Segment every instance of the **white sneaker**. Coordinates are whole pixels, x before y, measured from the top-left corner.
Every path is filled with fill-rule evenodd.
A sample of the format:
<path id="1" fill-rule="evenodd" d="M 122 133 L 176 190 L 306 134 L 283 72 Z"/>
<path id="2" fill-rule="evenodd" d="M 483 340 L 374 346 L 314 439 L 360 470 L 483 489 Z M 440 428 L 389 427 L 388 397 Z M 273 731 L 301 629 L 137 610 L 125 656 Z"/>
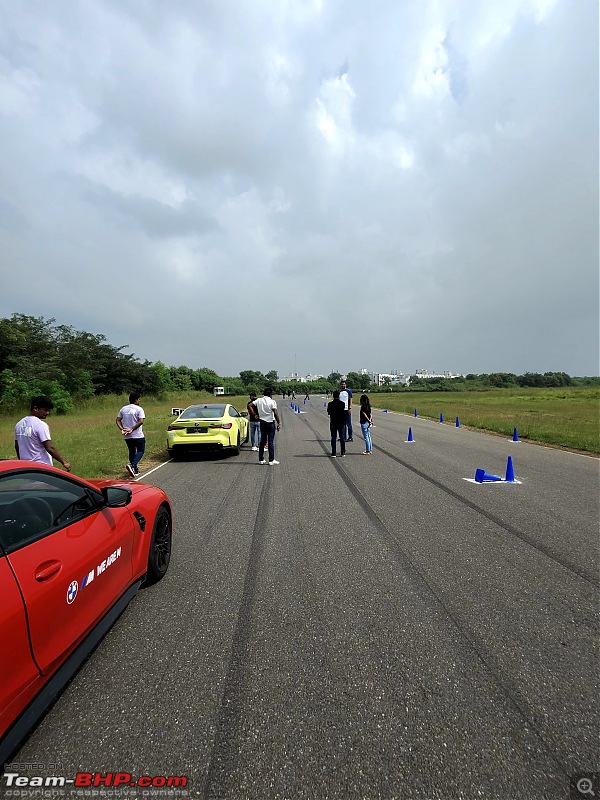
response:
<path id="1" fill-rule="evenodd" d="M 126 467 L 127 470 L 130 476 L 134 479 L 136 478 L 136 474 L 134 469 L 131 464 L 127 464 Z"/>
<path id="2" fill-rule="evenodd" d="M 265 465 L 267 462 L 265 460 L 261 460 L 257 463 L 259 463 L 259 465 Z"/>
<path id="3" fill-rule="evenodd" d="M 269 463 L 270 466 L 277 465 L 280 463 L 279 461 L 275 460 L 271 461 Z"/>
<path id="4" fill-rule="evenodd" d="M 258 451 L 259 448 L 255 446 L 254 446 L 250 449 L 253 451 Z"/>

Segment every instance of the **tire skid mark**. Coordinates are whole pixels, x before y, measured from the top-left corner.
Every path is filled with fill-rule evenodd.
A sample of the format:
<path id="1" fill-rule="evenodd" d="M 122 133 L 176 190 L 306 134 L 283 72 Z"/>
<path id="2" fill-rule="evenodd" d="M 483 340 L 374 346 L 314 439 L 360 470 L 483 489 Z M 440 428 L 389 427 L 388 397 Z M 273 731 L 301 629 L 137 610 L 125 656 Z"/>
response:
<path id="1" fill-rule="evenodd" d="M 456 491 L 409 463 L 379 445 L 373 444 L 373 448 L 385 455 L 392 460 L 453 498 L 463 505 L 468 507 L 487 519 L 506 532 L 561 566 L 566 570 L 584 580 L 595 588 L 600 588 L 600 582 L 594 574 L 582 568 L 573 562 L 563 557 L 551 548 L 535 540 L 522 531 L 469 500 Z M 320 437 L 320 433 L 316 431 L 309 421 L 305 419 L 306 423 L 316 436 Z M 324 451 L 328 452 L 321 439 L 319 439 Z M 336 465 L 340 471 L 342 466 Z"/>
<path id="2" fill-rule="evenodd" d="M 232 500 L 239 490 L 239 479 L 243 473 L 243 469 L 247 462 L 239 462 L 236 465 L 238 468 L 237 474 L 231 481 L 228 489 L 213 509 L 209 511 L 207 515 L 202 517 L 202 525 L 197 534 L 199 543 L 204 545 L 209 544 L 216 527 L 217 522 L 221 521 L 226 516 L 224 512 L 232 505 Z"/>
<path id="3" fill-rule="evenodd" d="M 545 738 L 537 723 L 535 715 L 529 707 L 526 701 L 521 699 L 521 693 L 518 686 L 503 671 L 501 666 L 475 632 L 461 623 L 458 614 L 453 610 L 450 602 L 438 588 L 433 584 L 419 565 L 402 547 L 398 536 L 390 531 L 363 495 L 357 486 L 340 464 L 333 462 L 343 481 L 369 521 L 385 541 L 394 557 L 404 572 L 412 577 L 424 587 L 484 668 L 499 688 L 509 704 L 523 721 L 525 728 L 529 727 L 563 775 L 568 779 L 570 773 L 559 757 Z M 318 436 L 319 434 L 307 419 L 306 424 Z M 319 439 L 321 445 L 326 453 L 328 447 Z"/>
<path id="4" fill-rule="evenodd" d="M 236 626 L 233 636 L 231 654 L 218 713 L 213 744 L 202 796 L 207 800 L 222 800 L 224 796 L 222 790 L 226 780 L 235 769 L 239 751 L 237 744 L 237 736 L 240 725 L 241 703 L 244 675 L 244 669 L 251 637 L 251 618 L 257 590 L 258 578 L 265 542 L 272 481 L 271 470 L 266 471 L 257 510 Z"/>

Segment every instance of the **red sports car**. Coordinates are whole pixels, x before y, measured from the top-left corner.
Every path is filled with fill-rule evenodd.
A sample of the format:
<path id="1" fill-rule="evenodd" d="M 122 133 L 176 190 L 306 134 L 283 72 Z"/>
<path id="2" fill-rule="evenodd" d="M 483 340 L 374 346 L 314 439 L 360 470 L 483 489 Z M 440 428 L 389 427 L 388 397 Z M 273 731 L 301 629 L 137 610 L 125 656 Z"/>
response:
<path id="1" fill-rule="evenodd" d="M 81 479 L 52 467 L 26 461 L 0 460 L 0 639 L 3 651 L 0 660 L 0 765 L 10 757 L 34 723 L 125 608 L 142 583 L 153 583 L 164 577 L 170 562 L 172 534 L 172 509 L 167 495 L 157 487 L 128 481 Z"/>

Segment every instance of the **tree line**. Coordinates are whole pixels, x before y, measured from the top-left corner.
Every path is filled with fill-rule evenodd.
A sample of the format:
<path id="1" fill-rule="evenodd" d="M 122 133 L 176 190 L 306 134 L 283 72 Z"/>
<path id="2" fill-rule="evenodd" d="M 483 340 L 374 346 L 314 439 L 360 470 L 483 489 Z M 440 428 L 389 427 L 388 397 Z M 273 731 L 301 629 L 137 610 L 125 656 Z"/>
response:
<path id="1" fill-rule="evenodd" d="M 259 392 L 268 384 L 277 394 L 289 391 L 312 393 L 330 391 L 339 386 L 342 375 L 333 371 L 327 377 L 307 383 L 298 381 L 280 380 L 275 370 L 264 373 L 254 370 L 244 370 L 237 376 L 225 377 L 206 367 L 195 369 L 184 366 L 167 366 L 161 362 L 142 361 L 133 354 L 124 352 L 128 345 L 117 347 L 109 343 L 104 335 L 75 330 L 72 326 L 55 325 L 56 320 L 14 313 L 10 318 L 0 319 L 0 413 L 11 413 L 26 407 L 31 396 L 48 395 L 53 399 L 57 413 L 69 413 L 77 402 L 105 394 L 126 394 L 137 389 L 144 395 L 163 396 L 172 391 L 212 391 L 217 386 L 223 386 L 227 395 L 241 395 L 253 391 Z M 445 379 L 412 377 L 410 387 L 384 387 L 396 391 L 457 391 L 495 387 L 600 385 L 600 378 L 572 378 L 564 373 L 529 373 L 519 376 L 508 373 L 495 373 L 490 375 L 468 375 L 463 378 Z M 356 372 L 349 372 L 345 377 L 353 391 L 373 390 L 369 376 Z"/>
<path id="2" fill-rule="evenodd" d="M 550 388 L 584 386 L 600 386 L 600 376 L 572 377 L 563 372 L 555 372 L 535 373 L 527 372 L 521 375 L 501 372 L 503 373 L 479 374 L 470 374 L 454 378 L 424 378 L 412 376 L 409 389 L 412 391 L 463 391 L 467 390 L 481 391 L 492 388 L 504 388 L 508 389 L 529 387 L 542 388 Z"/>

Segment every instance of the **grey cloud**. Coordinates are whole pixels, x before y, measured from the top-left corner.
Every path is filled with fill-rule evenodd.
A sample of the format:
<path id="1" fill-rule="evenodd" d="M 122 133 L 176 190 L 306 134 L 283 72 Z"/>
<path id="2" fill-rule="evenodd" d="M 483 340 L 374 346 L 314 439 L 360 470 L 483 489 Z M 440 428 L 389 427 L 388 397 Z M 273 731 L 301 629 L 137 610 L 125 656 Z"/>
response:
<path id="1" fill-rule="evenodd" d="M 103 0 L 86 6 L 36 1 L 0 9 L 0 144 L 4 152 L 0 249 L 13 272 L 1 272 L 0 315 L 19 312 L 56 317 L 59 322 L 102 333 L 117 345 L 126 341 L 140 357 L 212 368 L 226 376 L 247 368 L 307 371 L 434 368 L 468 372 L 562 369 L 573 374 L 598 372 L 598 236 L 597 9 L 591 0 L 540 4 L 527 0 L 466 6 L 457 0 L 408 4 L 379 0 L 367 7 L 361 2 L 210 4 Z M 261 330 L 271 338 L 268 354 L 248 346 L 248 332 Z M 75 309 L 63 287 L 76 281 L 79 291 Z M 134 299 L 118 291 L 136 276 Z M 204 344 L 218 332 L 219 358 Z M 26 289 L 17 274 L 31 276 Z"/>

